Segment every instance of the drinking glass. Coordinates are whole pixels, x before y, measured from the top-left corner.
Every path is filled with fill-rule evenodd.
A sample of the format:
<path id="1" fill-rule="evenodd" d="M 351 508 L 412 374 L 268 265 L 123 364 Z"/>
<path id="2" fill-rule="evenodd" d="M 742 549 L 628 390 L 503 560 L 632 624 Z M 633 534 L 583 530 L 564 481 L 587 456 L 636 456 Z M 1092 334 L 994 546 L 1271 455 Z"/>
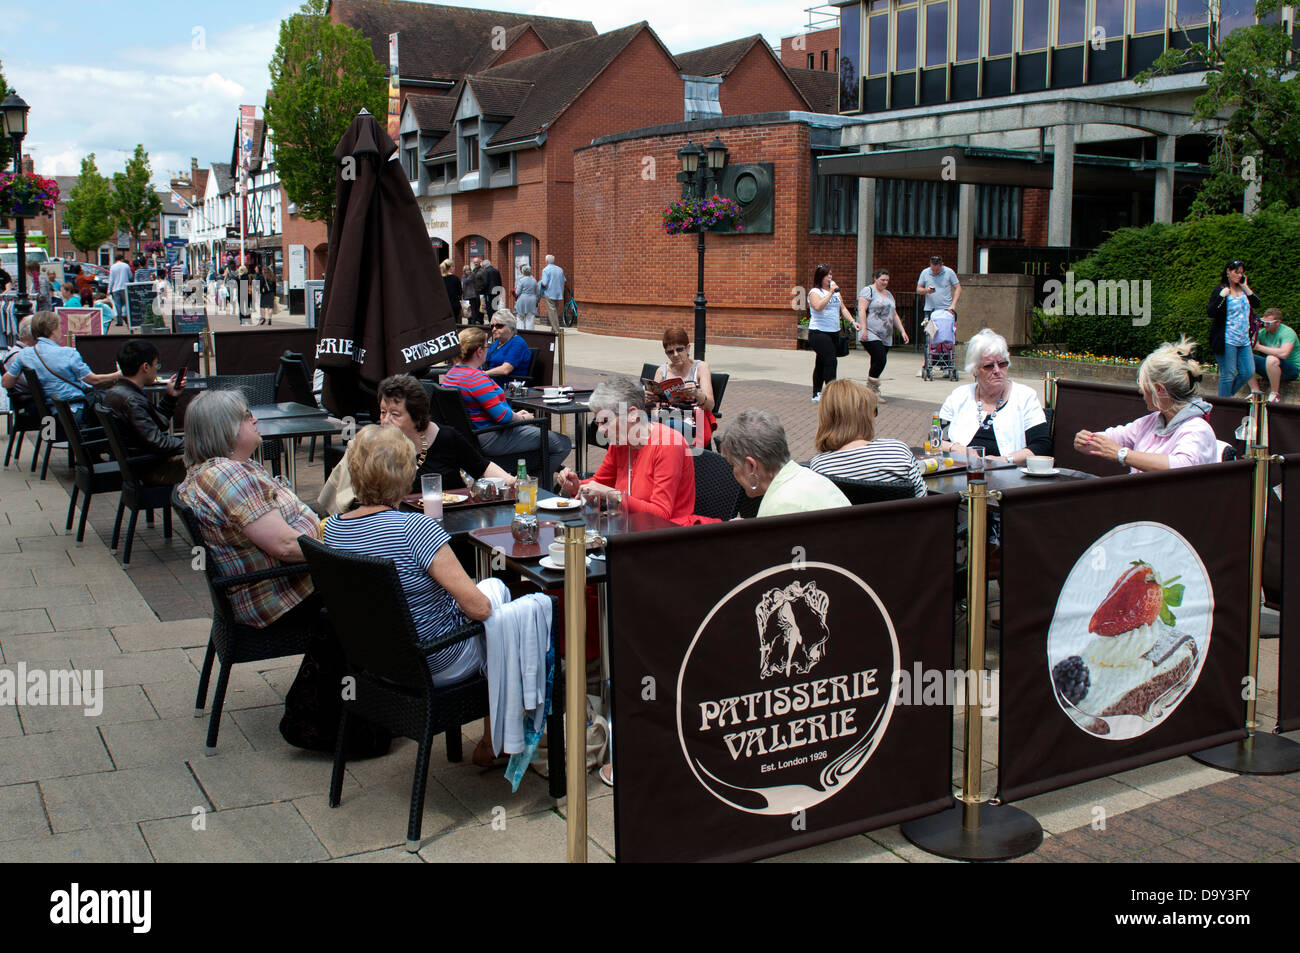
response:
<path id="1" fill-rule="evenodd" d="M 599 534 L 601 527 L 601 496 L 588 486 L 583 486 L 580 492 L 582 503 L 582 510 L 585 526 L 589 532 Z"/>
<path id="2" fill-rule="evenodd" d="M 621 532 L 625 527 L 622 521 L 623 513 L 623 495 L 621 491 L 611 491 L 604 496 L 604 507 L 608 532 Z"/>
<path id="3" fill-rule="evenodd" d="M 982 447 L 967 447 L 967 469 L 968 477 L 972 477 L 976 479 L 983 479 L 985 471 L 985 449 Z"/>
<path id="4" fill-rule="evenodd" d="M 421 489 L 423 501 L 423 507 L 425 514 L 436 518 L 443 517 L 442 494 L 442 474 L 435 473 L 421 475 Z"/>
<path id="5" fill-rule="evenodd" d="M 516 490 L 515 513 L 519 515 L 532 515 L 536 514 L 538 479 L 535 475 L 517 481 Z"/>

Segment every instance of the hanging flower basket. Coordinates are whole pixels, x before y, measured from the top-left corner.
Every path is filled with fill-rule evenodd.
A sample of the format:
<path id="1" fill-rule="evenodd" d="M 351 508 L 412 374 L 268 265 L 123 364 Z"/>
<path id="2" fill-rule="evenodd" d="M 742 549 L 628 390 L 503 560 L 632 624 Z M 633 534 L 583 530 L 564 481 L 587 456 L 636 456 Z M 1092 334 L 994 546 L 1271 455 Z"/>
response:
<path id="1" fill-rule="evenodd" d="M 741 211 L 738 205 L 732 201 L 715 195 L 706 199 L 687 199 L 674 202 L 663 211 L 664 230 L 669 234 L 696 233 L 700 231 L 741 232 Z"/>
<path id="2" fill-rule="evenodd" d="M 144 243 L 144 250 L 149 253 L 159 253 L 163 251 L 165 246 L 161 241 L 150 240 Z"/>
<path id="3" fill-rule="evenodd" d="M 58 186 L 54 179 L 26 173 L 0 172 L 0 217 L 10 217 L 27 218 L 53 212 L 60 193 Z"/>

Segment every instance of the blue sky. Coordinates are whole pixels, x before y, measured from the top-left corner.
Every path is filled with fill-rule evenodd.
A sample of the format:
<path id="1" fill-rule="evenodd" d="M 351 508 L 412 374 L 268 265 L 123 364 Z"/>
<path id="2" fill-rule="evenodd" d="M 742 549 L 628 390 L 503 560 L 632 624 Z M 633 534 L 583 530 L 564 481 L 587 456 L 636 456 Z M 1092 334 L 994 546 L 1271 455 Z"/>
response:
<path id="1" fill-rule="evenodd" d="M 38 171 L 47 174 L 77 174 L 82 157 L 94 151 L 101 174 L 119 170 L 137 142 L 145 144 L 157 182 L 164 183 L 171 173 L 190 169 L 190 156 L 198 157 L 201 168 L 214 161 L 228 161 L 240 103 L 263 104 L 268 80 L 267 66 L 277 43 L 280 20 L 301 7 L 295 0 L 225 0 L 201 3 L 185 0 L 56 0 L 38 5 L 11 0 L 0 15 L 0 62 L 7 80 L 31 106 L 25 152 L 34 155 Z M 802 30 L 807 2 L 773 2 L 769 0 L 715 0 L 705 6 L 688 0 L 658 0 L 653 4 L 613 0 L 595 6 L 588 0 L 479 0 L 444 0 L 444 5 L 485 8 L 591 20 L 601 32 L 646 19 L 674 54 L 760 31 L 770 43 Z"/>

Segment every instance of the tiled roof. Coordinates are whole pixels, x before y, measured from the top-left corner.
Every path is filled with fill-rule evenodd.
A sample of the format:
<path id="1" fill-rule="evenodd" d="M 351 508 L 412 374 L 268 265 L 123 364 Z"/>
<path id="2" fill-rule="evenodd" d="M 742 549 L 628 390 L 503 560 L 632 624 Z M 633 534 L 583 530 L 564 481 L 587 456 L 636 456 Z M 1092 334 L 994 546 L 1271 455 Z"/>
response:
<path id="1" fill-rule="evenodd" d="M 423 132 L 445 131 L 451 129 L 458 96 L 443 95 L 407 94 L 405 101 L 411 108 L 418 128 Z"/>
<path id="2" fill-rule="evenodd" d="M 52 177 L 57 183 L 59 190 L 59 202 L 66 202 L 72 189 L 78 185 L 79 181 L 79 176 L 56 175 Z"/>
<path id="3" fill-rule="evenodd" d="M 188 215 L 187 210 L 183 208 L 174 201 L 171 194 L 171 190 L 157 192 L 161 205 L 161 214 L 170 215 Z"/>
<path id="4" fill-rule="evenodd" d="M 331 0 L 331 11 L 336 19 L 357 29 L 370 38 L 374 55 L 382 63 L 387 64 L 389 33 L 399 33 L 399 72 L 402 76 L 420 79 L 458 79 L 492 59 L 483 55 L 484 48 L 492 52 L 493 28 L 503 28 L 508 42 L 511 31 L 524 24 L 531 25 L 548 48 L 597 35 L 591 21 L 585 21 L 394 0 Z"/>
<path id="5" fill-rule="evenodd" d="M 467 72 L 472 73 L 481 71 L 491 67 L 520 37 L 530 30 L 530 23 L 521 23 L 507 30 L 499 43 L 489 43 L 481 46 Z"/>
<path id="6" fill-rule="evenodd" d="M 468 77 L 467 82 L 477 101 L 483 116 L 492 117 L 513 117 L 529 93 L 533 85 L 530 81 L 521 79 L 507 79 L 493 76 L 489 74 L 480 74 Z"/>
<path id="7" fill-rule="evenodd" d="M 456 131 L 452 129 L 445 134 L 442 139 L 426 152 L 424 158 L 430 158 L 435 156 L 448 155 L 454 156 L 457 151 L 457 136 Z"/>
<path id="8" fill-rule="evenodd" d="M 501 144 L 537 135 L 561 116 L 564 112 L 641 31 L 646 31 L 663 50 L 662 44 L 646 22 L 641 22 L 504 64 L 478 74 L 470 80 L 471 86 L 485 78 L 511 80 L 532 85 L 527 94 L 512 108 L 513 118 L 494 134 L 489 145 Z M 664 49 L 664 56 L 671 61 L 671 55 Z"/>
<path id="9" fill-rule="evenodd" d="M 761 35 L 754 35 L 736 40 L 680 54 L 675 57 L 680 73 L 693 76 L 726 76 L 749 51 L 754 44 L 764 42 Z"/>
<path id="10" fill-rule="evenodd" d="M 195 193 L 197 198 L 201 200 L 205 192 L 209 173 L 209 169 L 198 169 L 192 176 Z"/>
<path id="11" fill-rule="evenodd" d="M 830 71 L 806 69 L 786 66 L 786 71 L 813 111 L 820 113 L 836 114 L 838 110 L 838 73 Z"/>
<path id="12" fill-rule="evenodd" d="M 211 166 L 213 172 L 216 176 L 218 194 L 225 194 L 234 190 L 235 183 L 230 164 L 226 163 L 219 163 L 213 162 Z"/>

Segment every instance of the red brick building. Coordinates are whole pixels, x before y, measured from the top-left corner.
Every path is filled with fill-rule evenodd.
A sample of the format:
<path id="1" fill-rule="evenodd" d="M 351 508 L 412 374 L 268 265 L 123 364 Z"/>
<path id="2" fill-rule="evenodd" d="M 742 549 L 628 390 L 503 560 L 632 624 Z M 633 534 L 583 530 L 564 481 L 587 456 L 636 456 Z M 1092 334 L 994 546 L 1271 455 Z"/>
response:
<path id="1" fill-rule="evenodd" d="M 692 329 L 696 285 L 695 236 L 665 234 L 661 213 L 682 191 L 674 176 L 680 166 L 676 153 L 690 139 L 701 145 L 719 136 L 729 150 L 728 163 L 773 163 L 774 218 L 771 234 L 707 234 L 705 278 L 710 343 L 796 347 L 797 320 L 806 312 L 803 295 L 818 264 L 829 264 L 840 287 L 855 291 L 871 277 L 856 274 L 857 232 L 856 181 L 817 175 L 813 157 L 838 151 L 839 118 L 773 114 L 688 122 L 605 137 L 577 151 L 574 166 L 575 290 L 584 331 L 658 338 L 669 325 Z M 899 182 L 895 191 L 878 190 L 877 228 L 874 266 L 890 269 L 901 312 L 910 310 L 913 282 L 934 252 L 956 262 L 956 239 L 909 238 L 913 212 L 934 200 L 918 183 Z M 1046 236 L 1046 191 L 1029 189 L 985 192 L 981 201 L 1001 204 L 1016 222 L 1015 237 L 982 234 L 980 245 L 1042 245 Z M 637 175 L 648 155 L 659 173 L 653 180 Z"/>
<path id="2" fill-rule="evenodd" d="M 829 72 L 838 76 L 840 33 L 838 24 L 834 27 L 781 38 L 780 61 L 788 68 L 799 68 Z"/>

